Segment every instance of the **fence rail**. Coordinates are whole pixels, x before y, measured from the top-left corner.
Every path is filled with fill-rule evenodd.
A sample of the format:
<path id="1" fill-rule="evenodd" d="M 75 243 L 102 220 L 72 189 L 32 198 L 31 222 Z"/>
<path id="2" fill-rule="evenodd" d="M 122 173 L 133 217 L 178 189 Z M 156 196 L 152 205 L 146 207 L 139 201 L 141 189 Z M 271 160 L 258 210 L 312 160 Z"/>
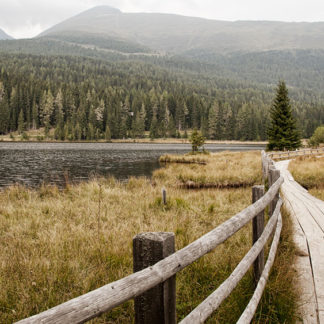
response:
<path id="1" fill-rule="evenodd" d="M 268 156 L 273 159 L 289 159 L 294 157 L 303 156 L 308 156 L 317 154 L 318 155 L 324 154 L 324 148 L 319 148 L 315 149 L 309 148 L 310 149 L 305 149 L 293 151 L 281 151 L 268 153 Z"/>
<path id="2" fill-rule="evenodd" d="M 240 318 L 240 323 L 248 323 L 250 318 L 254 313 L 265 285 L 275 255 L 281 228 L 281 221 L 280 208 L 282 203 L 279 197 L 279 189 L 284 180 L 273 166 L 273 161 L 262 151 L 262 170 L 269 178 L 270 188 L 262 197 L 240 212 L 211 231 L 190 244 L 153 265 L 119 280 L 108 284 L 95 290 L 75 298 L 41 313 L 20 321 L 17 323 L 83 323 L 106 312 L 127 301 L 141 295 L 150 289 L 166 281 L 187 266 L 214 249 L 263 212 L 265 208 L 275 201 L 276 205 L 272 214 L 263 232 L 259 236 L 250 250 L 244 257 L 229 278 L 222 283 L 217 289 L 184 319 L 180 323 L 203 323 L 219 305 L 231 292 L 256 259 L 262 254 L 264 246 L 276 227 L 277 228 L 265 269 L 261 266 L 260 280 L 254 295 L 246 310 Z M 163 323 L 175 323 L 175 319 L 164 320 Z M 256 266 L 260 268 L 260 261 Z"/>

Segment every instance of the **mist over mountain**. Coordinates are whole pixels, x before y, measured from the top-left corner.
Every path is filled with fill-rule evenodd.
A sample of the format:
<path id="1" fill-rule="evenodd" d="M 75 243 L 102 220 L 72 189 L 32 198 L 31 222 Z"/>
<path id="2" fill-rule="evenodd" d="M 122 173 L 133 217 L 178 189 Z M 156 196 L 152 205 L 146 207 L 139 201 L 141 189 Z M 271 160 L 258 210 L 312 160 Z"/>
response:
<path id="1" fill-rule="evenodd" d="M 298 23 L 263 21 L 238 21 L 234 22 L 211 20 L 201 18 L 189 17 L 172 14 L 144 13 L 124 13 L 117 9 L 105 6 L 100 6 L 86 11 L 46 30 L 40 36 L 56 35 L 58 37 L 70 32 L 89 33 L 104 37 L 114 37 L 142 45 L 158 51 L 180 54 L 195 54 L 200 51 L 212 53 L 226 54 L 234 52 L 254 52 L 271 50 L 324 49 L 324 23 Z"/>
<path id="2" fill-rule="evenodd" d="M 0 40 L 9 40 L 14 38 L 12 37 L 6 33 L 1 29 L 0 30 Z"/>

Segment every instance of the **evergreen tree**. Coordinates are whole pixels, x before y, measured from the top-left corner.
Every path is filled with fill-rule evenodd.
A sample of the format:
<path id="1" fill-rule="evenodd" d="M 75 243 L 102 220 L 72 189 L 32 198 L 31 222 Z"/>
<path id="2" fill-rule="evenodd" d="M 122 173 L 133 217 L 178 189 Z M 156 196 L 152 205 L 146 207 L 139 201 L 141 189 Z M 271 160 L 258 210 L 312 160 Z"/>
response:
<path id="1" fill-rule="evenodd" d="M 296 121 L 292 115 L 292 111 L 285 82 L 284 81 L 280 81 L 277 88 L 277 93 L 272 107 L 270 111 L 271 124 L 268 130 L 268 138 L 269 142 L 267 148 L 270 150 L 283 150 L 296 149 L 301 146 L 300 138 L 299 133 L 296 126 Z"/>
<path id="2" fill-rule="evenodd" d="M 150 139 L 154 139 L 158 137 L 158 124 L 157 119 L 154 115 L 151 123 L 150 132 L 149 134 L 150 138 Z"/>
<path id="3" fill-rule="evenodd" d="M 74 140 L 79 140 L 77 141 L 81 140 L 82 136 L 82 131 L 79 123 L 77 123 L 74 129 L 74 133 L 73 136 Z"/>
<path id="4" fill-rule="evenodd" d="M 137 120 L 136 124 L 137 126 L 138 136 L 143 137 L 144 137 L 145 129 L 145 117 L 146 119 L 145 105 L 142 103 L 140 111 L 137 115 Z"/>
<path id="5" fill-rule="evenodd" d="M 45 95 L 44 105 L 42 108 L 44 118 L 43 121 L 45 128 L 45 135 L 48 136 L 51 125 L 51 119 L 54 109 L 54 99 L 52 94 L 50 90 Z"/>
<path id="6" fill-rule="evenodd" d="M 208 132 L 209 138 L 214 140 L 217 139 L 217 122 L 218 108 L 218 104 L 216 100 L 212 106 L 209 111 L 208 120 Z"/>
<path id="7" fill-rule="evenodd" d="M 7 133 L 9 124 L 9 118 L 10 118 L 8 102 L 7 97 L 6 97 L 4 88 L 2 83 L 0 81 L 0 134 L 4 134 Z"/>
<path id="8" fill-rule="evenodd" d="M 7 133 L 9 124 L 9 108 L 7 100 L 3 99 L 4 100 L 0 100 L 0 134 L 4 134 Z"/>
<path id="9" fill-rule="evenodd" d="M 168 136 L 174 138 L 176 137 L 176 132 L 177 132 L 175 123 L 173 118 L 171 114 L 170 119 L 168 125 Z"/>
<path id="10" fill-rule="evenodd" d="M 54 132 L 55 139 L 62 140 L 63 140 L 68 137 L 68 129 L 65 129 L 64 125 L 64 121 L 63 104 L 62 93 L 60 89 L 54 101 L 56 113 L 56 123 L 55 134 Z"/>
<path id="11" fill-rule="evenodd" d="M 153 109 L 153 115 L 150 128 L 150 135 L 149 133 L 150 139 L 154 139 L 159 137 L 159 132 L 157 116 L 157 106 L 154 106 Z"/>
<path id="12" fill-rule="evenodd" d="M 101 99 L 98 106 L 94 111 L 96 120 L 96 126 L 101 132 L 103 129 L 103 121 L 105 106 L 104 100 L 102 99 Z"/>
<path id="13" fill-rule="evenodd" d="M 87 140 L 91 140 L 95 139 L 95 130 L 92 123 L 89 123 L 87 129 L 87 133 L 86 138 Z"/>
<path id="14" fill-rule="evenodd" d="M 18 123 L 18 133 L 20 134 L 24 132 L 25 128 L 25 123 L 24 118 L 23 109 L 21 109 L 19 114 Z"/>
<path id="15" fill-rule="evenodd" d="M 245 102 L 240 109 L 237 115 L 236 124 L 235 135 L 235 139 L 240 140 L 249 140 L 249 122 L 251 113 L 250 112 L 250 108 Z M 254 118 L 254 117 L 255 116 L 251 117 Z"/>
<path id="16" fill-rule="evenodd" d="M 17 125 L 18 113 L 19 103 L 18 96 L 16 88 L 12 88 L 10 102 L 10 127 L 9 127 L 11 132 L 17 129 Z"/>
<path id="17" fill-rule="evenodd" d="M 34 100 L 32 107 L 32 128 L 34 129 L 38 129 L 39 127 L 39 110 L 38 106 Z"/>
<path id="18" fill-rule="evenodd" d="M 105 132 L 105 138 L 106 142 L 111 142 L 111 134 L 109 126 L 107 124 Z"/>

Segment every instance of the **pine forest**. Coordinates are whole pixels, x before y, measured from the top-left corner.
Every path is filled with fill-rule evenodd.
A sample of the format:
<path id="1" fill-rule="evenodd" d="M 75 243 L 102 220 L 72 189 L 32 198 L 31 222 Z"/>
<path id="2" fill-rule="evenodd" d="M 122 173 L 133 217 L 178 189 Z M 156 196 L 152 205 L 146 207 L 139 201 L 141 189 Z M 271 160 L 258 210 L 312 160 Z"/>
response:
<path id="1" fill-rule="evenodd" d="M 248 81 L 232 80 L 197 72 L 193 63 L 179 64 L 175 59 L 155 58 L 154 65 L 151 58 L 128 59 L 111 61 L 74 56 L 11 54 L 2 53 L 0 61 L 0 135 L 16 131 L 20 133 L 32 129 L 44 128 L 46 136 L 51 129 L 55 129 L 53 137 L 58 140 L 84 140 L 140 138 L 147 134 L 152 138 L 187 136 L 187 130 L 198 128 L 206 138 L 217 140 L 266 140 L 269 121 L 269 113 L 273 99 L 275 86 L 258 86 Z M 291 90 L 293 111 L 303 137 L 310 137 L 317 126 L 324 122 L 323 102 L 311 92 L 296 88 Z"/>

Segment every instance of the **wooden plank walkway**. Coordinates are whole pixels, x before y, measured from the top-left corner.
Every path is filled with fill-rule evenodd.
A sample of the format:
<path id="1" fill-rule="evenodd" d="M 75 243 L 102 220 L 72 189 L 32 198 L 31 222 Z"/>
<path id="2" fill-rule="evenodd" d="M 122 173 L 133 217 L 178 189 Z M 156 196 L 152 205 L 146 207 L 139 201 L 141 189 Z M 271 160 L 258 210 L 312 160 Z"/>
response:
<path id="1" fill-rule="evenodd" d="M 276 168 L 280 170 L 284 180 L 281 190 L 286 206 L 291 213 L 294 227 L 294 239 L 298 249 L 298 253 L 296 263 L 296 269 L 298 276 L 298 281 L 301 288 L 299 311 L 303 323 L 317 323 L 324 324 L 324 202 L 310 195 L 307 190 L 294 181 L 293 177 L 287 169 L 290 160 L 286 160 L 275 163 Z"/>

